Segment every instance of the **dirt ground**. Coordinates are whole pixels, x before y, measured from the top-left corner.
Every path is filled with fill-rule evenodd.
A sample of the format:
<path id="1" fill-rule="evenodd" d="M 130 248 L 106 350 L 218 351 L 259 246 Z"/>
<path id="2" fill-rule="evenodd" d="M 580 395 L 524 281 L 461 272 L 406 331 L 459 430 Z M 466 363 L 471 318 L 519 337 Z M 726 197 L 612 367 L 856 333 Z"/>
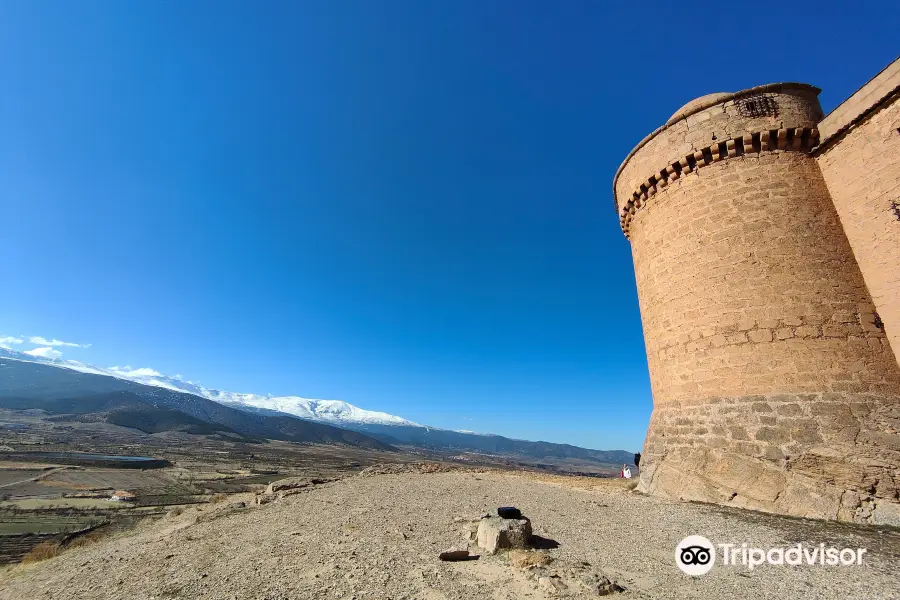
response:
<path id="1" fill-rule="evenodd" d="M 771 598 L 875 599 L 900 597 L 900 532 L 886 528 L 860 527 L 784 518 L 694 504 L 668 502 L 627 491 L 619 482 L 497 473 L 447 472 L 359 475 L 309 488 L 304 492 L 261 506 L 231 507 L 235 500 L 251 501 L 250 493 L 165 518 L 99 543 L 70 550 L 45 562 L 9 568 L 0 578 L 0 599 L 130 598 L 135 600 L 173 598 L 491 600 L 596 597 L 586 585 L 606 577 L 626 590 L 615 597 L 672 599 Z M 761 566 L 751 571 L 743 566 L 715 566 L 710 573 L 693 579 L 675 568 L 675 547 L 682 538 L 694 534 L 704 535 L 715 543 L 746 542 L 761 548 L 791 546 L 799 542 L 869 549 L 862 566 Z M 455 563 L 438 561 L 438 552 L 466 544 L 467 532 L 482 514 L 507 505 L 517 506 L 529 517 L 551 564 L 526 570 L 514 567 L 504 553 Z"/>

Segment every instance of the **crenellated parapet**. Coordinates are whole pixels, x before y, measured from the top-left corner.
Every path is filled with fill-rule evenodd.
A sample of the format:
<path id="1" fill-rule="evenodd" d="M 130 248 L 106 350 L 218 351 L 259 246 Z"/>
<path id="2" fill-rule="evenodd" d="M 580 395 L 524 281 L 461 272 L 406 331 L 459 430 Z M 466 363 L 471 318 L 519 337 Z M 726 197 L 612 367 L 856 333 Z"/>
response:
<path id="1" fill-rule="evenodd" d="M 645 205 L 647 201 L 680 177 L 695 173 L 702 167 L 724 160 L 767 152 L 786 151 L 799 151 L 808 152 L 819 144 L 819 131 L 813 127 L 798 127 L 777 129 L 747 133 L 737 137 L 725 140 L 718 140 L 679 159 L 657 170 L 638 186 L 620 210 L 620 224 L 625 235 L 630 238 L 629 231 L 630 225 L 635 213 Z"/>

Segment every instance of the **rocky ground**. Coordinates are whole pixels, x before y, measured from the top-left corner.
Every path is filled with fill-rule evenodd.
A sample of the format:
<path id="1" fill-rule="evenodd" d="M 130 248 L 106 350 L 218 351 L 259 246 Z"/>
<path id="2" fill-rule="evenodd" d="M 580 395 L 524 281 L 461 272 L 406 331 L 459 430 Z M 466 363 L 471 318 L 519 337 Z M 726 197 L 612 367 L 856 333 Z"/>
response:
<path id="1" fill-rule="evenodd" d="M 900 534 L 896 530 L 858 527 L 782 518 L 703 505 L 671 503 L 630 492 L 619 481 L 547 477 L 493 472 L 378 473 L 376 468 L 363 475 L 297 488 L 294 494 L 257 506 L 249 494 L 142 525 L 138 530 L 66 552 L 41 563 L 14 567 L 1 575 L 0 599 L 122 598 L 137 599 L 180 598 L 462 600 L 494 599 L 595 598 L 599 583 L 623 598 L 839 598 L 843 600 L 900 597 Z M 681 538 L 699 533 L 716 542 L 748 542 L 761 547 L 808 543 L 869 548 L 862 567 L 765 566 L 754 569 L 718 566 L 702 577 L 690 578 L 676 568 L 673 551 Z M 441 562 L 437 555 L 454 546 L 464 548 L 481 515 L 507 505 L 517 506 L 530 518 L 539 549 L 534 555 L 500 553 L 462 562 Z"/>

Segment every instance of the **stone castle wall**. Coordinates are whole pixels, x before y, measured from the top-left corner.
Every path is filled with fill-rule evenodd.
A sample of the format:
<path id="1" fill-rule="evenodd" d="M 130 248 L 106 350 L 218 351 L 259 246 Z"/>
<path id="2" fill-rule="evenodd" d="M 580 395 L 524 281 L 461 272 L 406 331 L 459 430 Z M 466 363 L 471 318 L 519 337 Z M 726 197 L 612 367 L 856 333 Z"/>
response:
<path id="1" fill-rule="evenodd" d="M 818 89 L 801 84 L 776 84 L 729 94 L 709 95 L 686 106 L 634 150 L 617 173 L 614 188 L 621 226 L 631 242 L 655 408 L 643 452 L 640 489 L 651 493 L 813 517 L 900 524 L 900 371 L 857 262 L 820 168 L 811 152 L 820 146 Z"/>
<path id="2" fill-rule="evenodd" d="M 815 153 L 829 191 L 892 346 L 896 350 L 900 350 L 900 59 L 898 59 L 824 119 L 821 124 L 823 141 Z"/>
<path id="3" fill-rule="evenodd" d="M 737 152 L 738 143 L 743 150 L 745 134 L 757 134 L 756 141 L 751 137 L 748 146 L 763 143 L 777 147 L 779 129 L 784 140 L 782 146 L 787 147 L 803 141 L 810 148 L 809 135 L 823 115 L 816 98 L 820 89 L 804 84 L 786 83 L 762 86 L 734 94 L 714 94 L 689 104 L 670 119 L 668 123 L 647 136 L 632 152 L 621 165 L 614 181 L 614 191 L 618 210 L 622 216 L 638 205 L 684 173 L 690 173 L 699 163 L 716 161 L 732 152 Z M 778 118 L 773 118 L 762 110 L 750 111 L 754 99 L 771 98 L 778 97 Z M 795 140 L 793 128 L 806 127 Z M 791 124 L 791 131 L 781 126 L 785 123 Z M 764 131 L 767 135 L 759 139 Z M 788 134 L 792 139 L 787 143 Z"/>

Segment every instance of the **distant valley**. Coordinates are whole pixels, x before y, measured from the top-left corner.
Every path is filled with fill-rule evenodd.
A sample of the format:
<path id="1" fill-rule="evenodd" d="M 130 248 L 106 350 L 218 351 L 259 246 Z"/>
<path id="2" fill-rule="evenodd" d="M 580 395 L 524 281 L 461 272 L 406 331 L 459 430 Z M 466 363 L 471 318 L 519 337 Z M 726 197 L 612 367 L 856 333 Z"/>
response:
<path id="1" fill-rule="evenodd" d="M 503 436 L 446 430 L 421 425 L 394 415 L 362 409 L 342 401 L 316 400 L 294 397 L 271 397 L 217 391 L 175 378 L 169 378 L 149 370 L 107 370 L 71 361 L 39 359 L 13 351 L 0 349 L 0 407 L 13 409 L 39 408 L 55 414 L 100 415 L 109 422 L 151 433 L 173 430 L 199 434 L 232 435 L 306 443 L 338 444 L 383 451 L 395 451 L 404 447 L 440 453 L 471 453 L 538 461 L 577 461 L 579 465 L 594 464 L 612 470 L 612 466 L 632 462 L 634 454 L 621 450 L 593 450 L 566 444 L 512 439 Z"/>

